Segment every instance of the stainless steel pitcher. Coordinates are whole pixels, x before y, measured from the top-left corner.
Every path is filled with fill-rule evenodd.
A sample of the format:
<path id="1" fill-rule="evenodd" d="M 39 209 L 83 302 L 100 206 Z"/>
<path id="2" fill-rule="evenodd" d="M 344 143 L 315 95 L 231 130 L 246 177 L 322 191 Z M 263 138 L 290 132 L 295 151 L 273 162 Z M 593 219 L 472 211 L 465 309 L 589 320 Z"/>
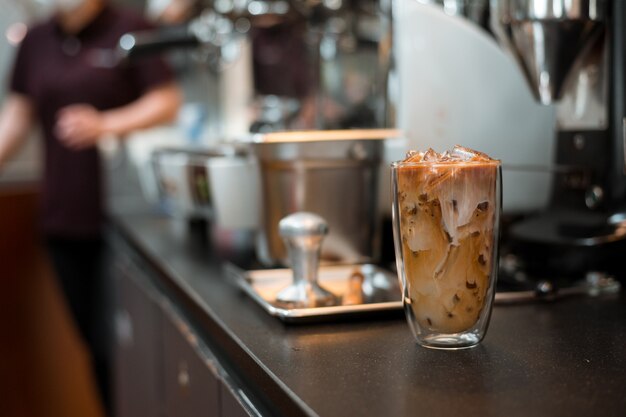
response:
<path id="1" fill-rule="evenodd" d="M 290 132 L 258 136 L 252 147 L 259 164 L 261 179 L 261 203 L 260 228 L 257 239 L 257 257 L 266 265 L 287 264 L 287 253 L 279 233 L 279 221 L 284 217 L 295 212 L 306 211 L 322 216 L 328 223 L 329 233 L 322 247 L 321 256 L 322 263 L 354 263 L 373 262 L 378 258 L 380 218 L 377 208 L 379 168 L 383 150 L 383 139 L 397 135 L 397 131 L 384 129 L 374 130 Z"/>

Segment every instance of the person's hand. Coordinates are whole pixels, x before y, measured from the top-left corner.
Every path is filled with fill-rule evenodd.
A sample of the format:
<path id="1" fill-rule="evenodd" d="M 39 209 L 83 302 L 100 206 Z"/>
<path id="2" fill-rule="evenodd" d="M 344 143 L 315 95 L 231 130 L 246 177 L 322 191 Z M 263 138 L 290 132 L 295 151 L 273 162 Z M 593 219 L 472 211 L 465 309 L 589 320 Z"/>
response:
<path id="1" fill-rule="evenodd" d="M 101 113 L 92 106 L 84 104 L 77 104 L 65 107 L 60 110 L 57 115 L 57 120 L 55 128 L 55 132 L 59 140 L 70 149 L 79 150 L 85 149 L 94 146 L 105 132 L 104 125 L 104 119 Z"/>

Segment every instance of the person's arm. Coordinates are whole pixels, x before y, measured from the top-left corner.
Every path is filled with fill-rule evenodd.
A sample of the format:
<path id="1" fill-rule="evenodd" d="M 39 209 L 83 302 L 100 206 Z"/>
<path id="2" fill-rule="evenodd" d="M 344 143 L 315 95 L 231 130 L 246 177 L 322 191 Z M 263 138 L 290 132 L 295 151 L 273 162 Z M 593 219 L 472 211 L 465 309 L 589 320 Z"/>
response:
<path id="1" fill-rule="evenodd" d="M 4 102 L 0 115 L 0 171 L 11 156 L 19 147 L 27 137 L 33 123 L 33 108 L 32 104 L 28 98 L 22 95 L 15 93 L 10 93 Z"/>
<path id="2" fill-rule="evenodd" d="M 90 105 L 78 104 L 69 106 L 60 110 L 57 116 L 57 122 L 55 130 L 59 140 L 72 149 L 82 149 L 92 146 L 104 135 L 111 134 L 121 136 L 138 129 L 147 128 L 159 124 L 168 122 L 174 119 L 181 104 L 181 94 L 178 87 L 175 83 L 169 83 L 151 89 L 135 101 L 125 106 L 105 111 L 99 111 Z"/>

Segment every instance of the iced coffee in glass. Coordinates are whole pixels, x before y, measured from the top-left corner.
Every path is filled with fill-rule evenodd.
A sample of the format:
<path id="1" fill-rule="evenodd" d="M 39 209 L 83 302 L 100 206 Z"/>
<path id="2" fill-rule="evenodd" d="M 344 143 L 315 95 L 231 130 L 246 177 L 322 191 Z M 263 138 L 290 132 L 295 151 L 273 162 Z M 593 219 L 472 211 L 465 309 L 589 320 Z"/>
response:
<path id="1" fill-rule="evenodd" d="M 439 154 L 431 149 L 426 152 L 409 152 L 406 159 L 392 164 L 394 237 L 398 272 L 403 288 L 403 303 L 409 324 L 417 340 L 422 346 L 447 349 L 456 349 L 475 346 L 483 339 L 489 322 L 497 277 L 499 221 L 501 206 L 501 185 L 500 162 L 482 153 L 456 145 L 452 150 Z"/>

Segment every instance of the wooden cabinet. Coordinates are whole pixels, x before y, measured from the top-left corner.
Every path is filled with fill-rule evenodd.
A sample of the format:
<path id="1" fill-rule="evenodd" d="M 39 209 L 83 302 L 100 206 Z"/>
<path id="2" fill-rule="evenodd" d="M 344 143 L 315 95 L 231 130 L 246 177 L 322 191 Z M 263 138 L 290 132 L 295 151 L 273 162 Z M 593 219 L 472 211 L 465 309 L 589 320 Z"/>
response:
<path id="1" fill-rule="evenodd" d="M 116 417 L 244 417 L 260 415 L 252 403 L 223 368 L 214 355 L 193 330 L 167 297 L 152 285 L 148 273 L 126 257 L 117 257 L 114 263 L 115 277 L 117 292 L 115 356 L 114 375 Z"/>
<path id="2" fill-rule="evenodd" d="M 202 347 L 194 335 L 184 321 L 172 314 L 165 317 L 163 339 L 165 398 L 165 414 L 170 417 L 213 417 L 220 415 L 219 381 L 215 361 L 208 352 L 202 352 Z"/>
<path id="3" fill-rule="evenodd" d="M 162 407 L 163 390 L 161 374 L 163 313 L 157 301 L 157 294 L 141 284 L 141 272 L 127 263 L 117 263 L 114 269 L 117 291 L 117 306 L 115 315 L 114 372 L 113 380 L 116 417 L 162 417 Z"/>

